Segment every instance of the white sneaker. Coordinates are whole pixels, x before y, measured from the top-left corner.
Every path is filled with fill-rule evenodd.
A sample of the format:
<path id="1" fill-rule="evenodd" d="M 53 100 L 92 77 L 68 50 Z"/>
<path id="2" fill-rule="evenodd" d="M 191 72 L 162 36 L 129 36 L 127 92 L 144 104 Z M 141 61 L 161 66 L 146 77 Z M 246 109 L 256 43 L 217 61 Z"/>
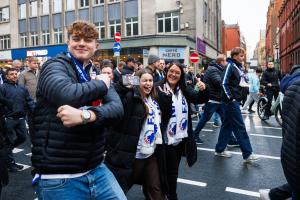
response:
<path id="1" fill-rule="evenodd" d="M 245 164 L 246 163 L 250 163 L 248 164 L 258 161 L 260 158 L 259 157 L 252 154 L 246 159 L 244 159 Z"/>
<path id="2" fill-rule="evenodd" d="M 260 195 L 260 199 L 263 200 L 270 200 L 269 194 L 270 190 L 271 189 L 260 189 L 259 191 Z"/>
<path id="3" fill-rule="evenodd" d="M 215 151 L 215 156 L 225 157 L 228 158 L 232 157 L 232 154 L 229 152 L 225 150 L 224 151 L 220 153 L 216 152 Z"/>
<path id="4" fill-rule="evenodd" d="M 244 114 L 249 114 L 250 112 L 246 110 L 241 109 L 241 113 Z"/>

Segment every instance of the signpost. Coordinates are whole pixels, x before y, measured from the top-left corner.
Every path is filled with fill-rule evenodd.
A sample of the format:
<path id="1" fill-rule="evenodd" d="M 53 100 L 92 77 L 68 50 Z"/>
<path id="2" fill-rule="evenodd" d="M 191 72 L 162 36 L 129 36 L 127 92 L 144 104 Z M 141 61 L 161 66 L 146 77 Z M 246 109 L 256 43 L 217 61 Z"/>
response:
<path id="1" fill-rule="evenodd" d="M 118 32 L 116 32 L 115 35 L 115 40 L 117 43 L 121 42 L 121 34 Z"/>
<path id="2" fill-rule="evenodd" d="M 120 45 L 121 39 L 121 34 L 118 32 L 116 32 L 115 35 L 114 40 L 115 38 L 115 43 L 113 45 L 114 56 L 117 57 L 117 67 L 120 61 L 120 58 L 121 44 Z"/>
<path id="3" fill-rule="evenodd" d="M 193 63 L 194 67 L 194 71 L 196 75 L 197 70 L 196 67 L 196 63 L 199 61 L 200 57 L 199 59 L 199 54 L 197 53 L 191 53 L 190 56 L 190 61 Z"/>

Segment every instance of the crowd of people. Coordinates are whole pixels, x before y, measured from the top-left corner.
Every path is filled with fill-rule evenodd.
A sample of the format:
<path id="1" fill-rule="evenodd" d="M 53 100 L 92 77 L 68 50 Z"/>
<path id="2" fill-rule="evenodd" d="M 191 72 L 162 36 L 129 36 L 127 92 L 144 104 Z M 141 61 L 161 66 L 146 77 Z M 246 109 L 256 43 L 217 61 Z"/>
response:
<path id="1" fill-rule="evenodd" d="M 188 67 L 178 62 L 168 62 L 151 53 L 148 57 L 147 66 L 144 66 L 132 57 L 118 63 L 116 68 L 111 60 L 92 61 L 94 53 L 99 47 L 97 29 L 93 24 L 83 21 L 76 21 L 68 27 L 68 51 L 46 61 L 40 68 L 36 57 L 28 57 L 25 68 L 19 60 L 12 62 L 13 66 L 0 74 L 0 110 L 1 114 L 0 155 L 0 189 L 8 183 L 8 171 L 15 172 L 23 169 L 22 165 L 17 164 L 11 151 L 23 143 L 29 135 L 32 148 L 32 184 L 36 189 L 38 199 L 71 199 L 113 199 L 126 200 L 126 194 L 134 184 L 142 185 L 142 190 L 146 200 L 177 200 L 177 180 L 182 156 L 186 157 L 187 164 L 191 168 L 197 161 L 197 144 L 203 144 L 200 134 L 201 130 L 214 114 L 221 119 L 216 119 L 216 126 L 221 126 L 215 148 L 215 156 L 232 157 L 226 147 L 240 147 L 244 163 L 249 164 L 260 160 L 254 153 L 241 113 L 251 110 L 251 106 L 261 94 L 261 84 L 265 89 L 269 102 L 264 120 L 269 119 L 272 99 L 278 97 L 280 73 L 274 69 L 274 64 L 270 62 L 266 71 L 262 73 L 262 69 L 256 69 L 256 73 L 249 75 L 243 65 L 245 50 L 239 47 L 233 49 L 229 58 L 221 54 L 209 64 L 207 68 L 195 75 L 193 66 Z M 283 104 L 283 135 L 282 162 L 288 182 L 289 195 L 296 199 L 299 191 L 299 143 L 292 142 L 295 137 L 299 139 L 299 106 L 297 102 L 300 85 L 296 80 L 300 68 L 296 68 L 294 74 L 284 77 L 286 100 Z M 192 124 L 193 115 L 199 116 L 199 122 L 194 130 Z M 264 190 L 264 195 L 274 199 L 269 191 Z M 284 109 L 292 109 L 294 113 L 285 114 Z M 291 155 L 289 145 L 296 151 Z"/>

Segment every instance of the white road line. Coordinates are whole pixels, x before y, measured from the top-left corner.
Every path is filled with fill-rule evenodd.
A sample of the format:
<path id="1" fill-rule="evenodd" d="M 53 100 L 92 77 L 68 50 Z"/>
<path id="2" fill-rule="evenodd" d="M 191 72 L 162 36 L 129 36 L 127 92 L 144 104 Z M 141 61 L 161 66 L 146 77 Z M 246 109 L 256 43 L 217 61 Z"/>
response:
<path id="1" fill-rule="evenodd" d="M 24 155 L 31 157 L 29 156 L 32 156 L 32 153 L 28 153 Z"/>
<path id="2" fill-rule="evenodd" d="M 206 187 L 207 185 L 208 184 L 203 182 L 193 181 L 191 180 L 178 178 L 177 181 L 177 182 L 186 184 L 198 186 L 202 187 Z"/>
<path id="3" fill-rule="evenodd" d="M 226 187 L 225 191 L 228 192 L 230 192 L 240 194 L 251 196 L 256 197 L 260 197 L 260 193 L 259 192 L 255 192 L 246 190 L 238 189 L 236 188 Z"/>
<path id="4" fill-rule="evenodd" d="M 21 165 L 25 167 L 21 170 L 20 171 L 26 170 L 27 169 L 31 167 L 31 166 L 19 163 L 16 164 Z"/>
<path id="5" fill-rule="evenodd" d="M 13 153 L 18 153 L 23 151 L 25 149 L 14 148 L 13 151 Z"/>
<path id="6" fill-rule="evenodd" d="M 264 137 L 275 138 L 282 139 L 282 137 L 280 136 L 267 135 L 261 134 L 248 134 L 252 136 Z"/>
<path id="7" fill-rule="evenodd" d="M 265 158 L 277 160 L 280 160 L 280 157 L 272 156 L 265 155 L 259 154 L 254 154 L 257 156 L 261 158 Z M 205 148 L 197 147 L 197 150 L 204 151 L 216 152 L 215 151 L 215 149 Z M 238 155 L 242 155 L 242 154 L 241 152 L 227 151 L 230 152 L 232 154 Z"/>

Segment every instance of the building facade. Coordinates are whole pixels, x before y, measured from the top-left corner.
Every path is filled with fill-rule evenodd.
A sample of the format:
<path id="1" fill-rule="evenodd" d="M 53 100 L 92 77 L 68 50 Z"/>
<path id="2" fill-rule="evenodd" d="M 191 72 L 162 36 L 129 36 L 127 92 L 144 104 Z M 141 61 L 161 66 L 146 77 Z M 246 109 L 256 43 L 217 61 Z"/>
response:
<path id="1" fill-rule="evenodd" d="M 260 37 L 259 41 L 256 46 L 255 51 L 254 49 L 253 59 L 256 59 L 258 62 L 258 66 L 262 67 L 264 69 L 266 66 L 266 50 L 265 46 L 266 42 L 265 41 L 266 31 L 264 30 L 260 30 Z"/>
<path id="2" fill-rule="evenodd" d="M 114 42 L 114 36 L 116 32 L 120 32 L 122 37 L 121 46 L 121 59 L 125 60 L 128 55 L 132 56 L 146 63 L 148 55 L 152 53 L 156 54 L 168 60 L 178 60 L 188 65 L 190 52 L 197 51 L 204 58 L 215 58 L 221 49 L 221 0 L 114 0 L 19 0 L 13 1 L 5 0 L 1 0 L 0 5 L 0 11 L 6 13 L 0 23 L 0 29 L 5 31 L 0 33 L 0 54 L 6 55 L 4 59 L 26 59 L 23 57 L 33 55 L 46 59 L 61 51 L 66 51 L 67 28 L 75 19 L 87 20 L 95 24 L 99 31 L 100 49 L 96 52 L 96 56 L 100 59 L 107 58 L 113 59 L 114 55 L 112 49 Z"/>
<path id="3" fill-rule="evenodd" d="M 280 59 L 281 69 L 282 73 L 288 73 L 291 69 L 292 66 L 296 64 L 300 64 L 300 4 L 299 0 L 285 0 L 279 13 L 279 28 L 280 36 Z"/>

